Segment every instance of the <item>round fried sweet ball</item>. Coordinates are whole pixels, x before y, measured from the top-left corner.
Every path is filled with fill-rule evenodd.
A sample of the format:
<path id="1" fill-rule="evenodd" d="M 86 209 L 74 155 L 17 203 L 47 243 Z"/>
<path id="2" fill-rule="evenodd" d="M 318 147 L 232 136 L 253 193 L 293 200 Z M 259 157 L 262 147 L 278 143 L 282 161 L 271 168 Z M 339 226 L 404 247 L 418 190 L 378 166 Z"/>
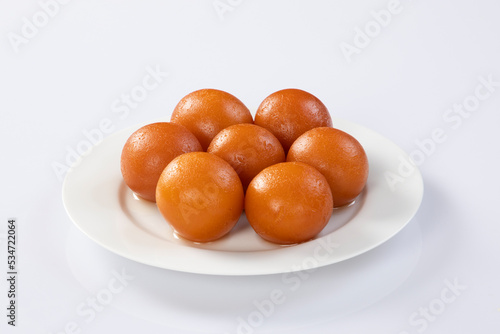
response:
<path id="1" fill-rule="evenodd" d="M 127 140 L 122 150 L 121 159 L 121 170 L 123 178 L 128 187 L 138 196 L 149 201 L 155 201 L 156 186 L 160 175 L 166 166 L 176 157 L 184 153 L 203 150 L 200 143 L 192 133 L 181 125 L 167 122 L 159 122 L 146 125 L 134 132 Z"/>
<path id="2" fill-rule="evenodd" d="M 324 104 L 315 96 L 305 91 L 297 89 L 284 89 L 271 94 L 262 101 L 256 113 L 254 124 L 261 126 L 267 129 L 276 136 L 281 143 L 286 153 L 294 141 L 305 132 L 316 127 L 328 127 L 332 126 L 332 121 L 328 110 Z"/>
<path id="3" fill-rule="evenodd" d="M 253 123 L 253 118 L 248 108 L 236 97 L 224 91 L 213 89 L 202 89 L 193 92 L 182 98 L 175 108 L 172 114 L 171 122 L 183 125 L 194 134 L 199 141 L 205 151 L 214 137 L 222 130 L 231 125 L 242 123 Z"/>
<path id="4" fill-rule="evenodd" d="M 321 231 L 329 221 L 333 210 L 331 190 L 325 177 L 313 167 L 299 162 L 284 162 L 269 167 L 260 172 L 251 182 L 247 190 L 245 200 L 245 212 L 251 226 L 262 238 L 271 242 L 281 244 L 293 244 L 307 241 L 311 239 Z"/>
<path id="5" fill-rule="evenodd" d="M 243 188 L 236 172 L 227 162 L 215 155 L 204 152 L 194 152 L 184 154 L 176 158 L 169 163 L 161 175 L 157 184 L 156 195 L 157 205 L 160 212 L 177 234 L 186 239 L 196 242 L 209 242 L 220 238 L 229 232 L 239 220 L 243 209 L 244 197 Z"/>
<path id="6" fill-rule="evenodd" d="M 220 157 L 229 163 L 235 170 L 238 174 L 242 183 L 244 190 L 246 190 L 251 180 L 261 171 L 265 168 L 278 163 L 285 161 L 285 153 L 279 141 L 272 133 L 265 129 L 256 125 L 250 124 L 235 124 L 221 131 L 212 141 L 207 151 Z"/>
<path id="7" fill-rule="evenodd" d="M 369 167 L 367 156 L 361 144 L 353 136 L 339 129 L 324 127 L 310 130 L 303 134 L 294 142 L 289 151 L 287 157 L 287 161 L 296 161 L 306 163 L 318 169 L 327 179 L 331 189 L 333 197 L 334 206 L 338 207 L 346 205 L 350 203 L 361 193 L 365 186 L 368 177 Z"/>

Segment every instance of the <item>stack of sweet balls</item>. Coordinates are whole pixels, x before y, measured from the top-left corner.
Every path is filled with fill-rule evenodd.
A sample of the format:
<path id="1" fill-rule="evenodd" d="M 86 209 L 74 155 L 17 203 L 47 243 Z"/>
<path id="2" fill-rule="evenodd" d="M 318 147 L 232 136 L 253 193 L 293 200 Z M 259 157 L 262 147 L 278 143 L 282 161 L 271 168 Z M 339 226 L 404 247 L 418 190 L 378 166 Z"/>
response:
<path id="1" fill-rule="evenodd" d="M 324 104 L 314 95 L 299 89 L 280 90 L 268 96 L 260 105 L 253 119 L 249 109 L 236 97 L 226 92 L 213 89 L 203 89 L 188 94 L 176 106 L 169 122 L 158 122 L 141 127 L 128 138 L 121 155 L 121 170 L 125 183 L 138 197 L 156 203 L 160 212 L 178 235 L 188 240 L 201 243 L 214 241 L 224 236 L 235 226 L 244 210 L 249 223 L 258 235 L 267 241 L 285 245 L 301 243 L 312 239 L 328 224 L 334 208 L 351 204 L 364 188 L 368 177 L 368 160 L 362 145 L 349 134 L 333 127 L 330 115 Z"/>

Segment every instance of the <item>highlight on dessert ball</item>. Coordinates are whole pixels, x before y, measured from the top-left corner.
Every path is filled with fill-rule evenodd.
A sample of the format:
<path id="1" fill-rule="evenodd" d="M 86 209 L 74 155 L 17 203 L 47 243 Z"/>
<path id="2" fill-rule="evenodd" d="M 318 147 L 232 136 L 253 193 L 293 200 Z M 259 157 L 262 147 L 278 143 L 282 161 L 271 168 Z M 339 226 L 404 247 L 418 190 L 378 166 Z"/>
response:
<path id="1" fill-rule="evenodd" d="M 188 94 L 180 100 L 173 111 L 170 122 L 158 122 L 141 127 L 130 136 L 124 145 L 121 157 L 121 170 L 125 184 L 141 199 L 156 202 L 159 212 L 177 235 L 187 240 L 200 243 L 212 242 L 230 234 L 244 210 L 251 228 L 265 241 L 284 245 L 292 245 L 314 239 L 335 216 L 334 209 L 351 204 L 364 190 L 369 174 L 368 157 L 360 142 L 350 134 L 335 128 L 327 108 L 314 94 L 298 89 L 286 89 L 275 92 L 266 97 L 255 111 L 255 122 L 249 109 L 234 95 L 217 89 L 201 89 Z"/>

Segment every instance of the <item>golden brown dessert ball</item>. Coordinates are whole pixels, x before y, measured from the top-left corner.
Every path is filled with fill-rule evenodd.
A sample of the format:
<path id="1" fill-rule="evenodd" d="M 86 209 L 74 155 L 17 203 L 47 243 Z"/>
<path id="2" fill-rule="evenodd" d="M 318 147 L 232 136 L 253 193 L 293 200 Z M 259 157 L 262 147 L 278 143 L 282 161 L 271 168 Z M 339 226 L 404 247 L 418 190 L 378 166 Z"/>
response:
<path id="1" fill-rule="evenodd" d="M 279 141 L 274 135 L 264 128 L 251 124 L 235 124 L 219 132 L 208 147 L 207 152 L 217 155 L 229 163 L 235 170 L 238 174 L 242 183 L 244 190 L 246 190 L 251 180 L 261 171 L 268 166 L 285 161 L 285 153 Z"/>
<path id="2" fill-rule="evenodd" d="M 306 164 L 298 162 L 284 162 L 269 167 L 260 172 L 251 182 L 247 190 L 245 200 L 245 212 L 249 222 L 255 231 L 264 239 L 274 243 L 283 244 L 293 244 L 310 240 L 322 230 L 328 222 L 332 213 L 332 195 L 327 181 L 323 175 L 314 168 Z"/>
<path id="3" fill-rule="evenodd" d="M 177 234 L 186 239 L 196 242 L 208 242 L 218 239 L 226 234 L 232 229 L 239 219 L 243 210 L 244 196 L 242 185 L 236 172 L 226 161 L 212 154 L 201 152 L 185 153 L 174 159 L 165 169 L 159 179 L 156 191 L 157 206 L 162 215 L 170 224 Z"/>
<path id="4" fill-rule="evenodd" d="M 175 108 L 171 117 L 171 121 L 182 125 L 192 132 L 200 142 L 205 151 L 215 135 L 228 126 L 241 123 L 253 123 L 253 119 L 251 114 L 247 107 L 238 99 L 234 96 L 226 92 L 213 89 L 202 89 L 191 93 L 182 98 Z"/>
<path id="5" fill-rule="evenodd" d="M 316 127 L 328 127 L 332 126 L 332 121 L 329 113 L 326 107 L 318 98 L 311 94 L 302 90 L 296 89 L 285 89 L 276 92 L 265 98 L 258 108 L 255 118 L 254 124 L 261 126 L 267 129 L 275 135 L 281 143 L 286 153 L 294 141 L 305 132 Z"/>
<path id="6" fill-rule="evenodd" d="M 324 127 L 313 129 L 305 133 L 295 141 L 288 152 L 287 161 L 297 161 L 306 163 L 318 169 L 327 179 L 332 191 L 334 206 L 339 207 L 351 203 L 362 191 L 365 186 L 368 177 L 369 167 L 367 156 L 362 146 L 354 137 L 343 131 L 333 128 Z"/>
<path id="7" fill-rule="evenodd" d="M 133 133 L 126 142 L 123 148 L 121 156 L 121 171 L 125 182 L 130 189 L 140 197 L 149 201 L 155 201 L 155 194 L 157 182 L 160 175 L 169 162 L 176 157 L 184 153 L 203 150 L 200 143 L 192 133 L 184 127 L 178 124 L 163 122 L 149 124 L 142 127 Z"/>

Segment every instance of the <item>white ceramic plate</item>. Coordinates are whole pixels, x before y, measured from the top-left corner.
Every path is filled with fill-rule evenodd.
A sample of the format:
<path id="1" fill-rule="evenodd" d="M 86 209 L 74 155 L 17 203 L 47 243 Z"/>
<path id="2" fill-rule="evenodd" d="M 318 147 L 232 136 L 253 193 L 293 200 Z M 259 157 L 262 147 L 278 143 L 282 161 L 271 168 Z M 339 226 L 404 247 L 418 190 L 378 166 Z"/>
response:
<path id="1" fill-rule="evenodd" d="M 96 146 L 68 171 L 63 186 L 63 201 L 68 214 L 79 229 L 100 245 L 115 253 L 132 260 L 157 267 L 186 272 L 222 275 L 254 275 L 280 273 L 320 267 L 348 259 L 368 251 L 388 240 L 403 228 L 416 213 L 423 195 L 423 181 L 417 167 L 408 168 L 408 156 L 392 142 L 369 129 L 345 120 L 333 118 L 334 126 L 349 133 L 358 139 L 363 146 L 368 156 L 370 167 L 366 188 L 351 206 L 335 210 L 329 223 L 314 240 L 294 246 L 280 246 L 264 241 L 252 229 L 243 215 L 233 230 L 222 239 L 206 244 L 197 244 L 178 238 L 161 215 L 154 203 L 136 199 L 133 194 L 123 182 L 120 170 L 120 157 L 122 148 L 127 139 L 139 126 L 124 130 L 108 137 Z"/>

